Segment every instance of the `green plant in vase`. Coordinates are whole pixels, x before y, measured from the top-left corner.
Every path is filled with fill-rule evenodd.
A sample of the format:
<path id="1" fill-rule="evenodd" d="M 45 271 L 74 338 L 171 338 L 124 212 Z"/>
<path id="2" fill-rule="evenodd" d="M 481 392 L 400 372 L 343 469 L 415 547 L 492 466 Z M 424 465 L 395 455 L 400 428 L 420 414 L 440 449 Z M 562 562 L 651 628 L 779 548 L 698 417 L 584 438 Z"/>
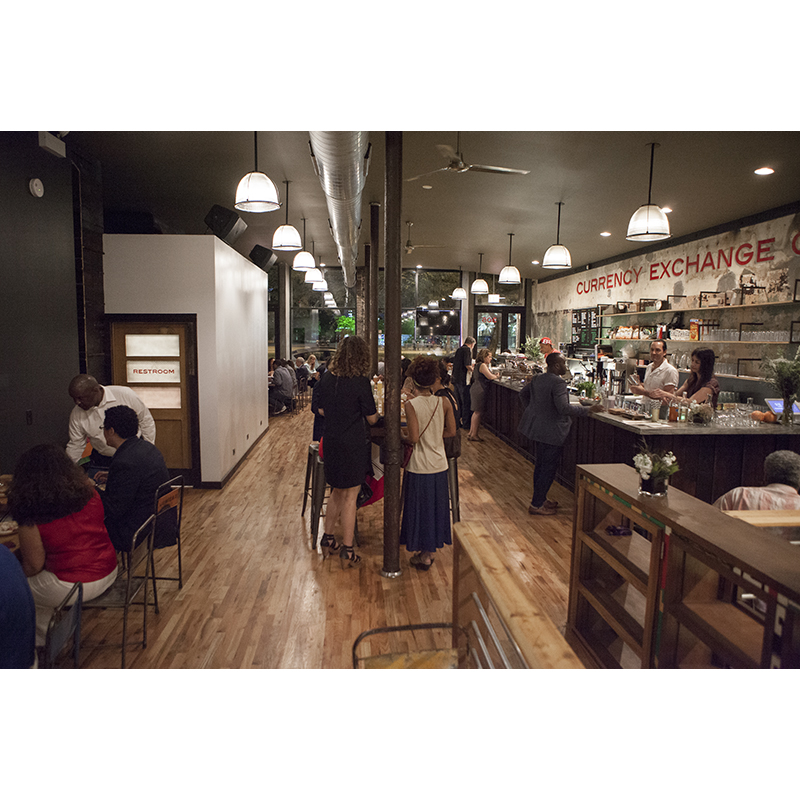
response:
<path id="1" fill-rule="evenodd" d="M 793 424 L 793 405 L 800 391 L 800 347 L 798 347 L 792 360 L 785 358 L 781 349 L 775 359 L 764 358 L 761 363 L 761 370 L 766 381 L 773 387 L 783 400 L 783 410 L 780 421 L 784 424 Z"/>
<path id="2" fill-rule="evenodd" d="M 576 386 L 579 393 L 584 392 L 587 398 L 592 398 L 595 396 L 596 388 L 595 384 L 591 381 L 580 381 Z"/>
<path id="3" fill-rule="evenodd" d="M 535 361 L 540 361 L 542 356 L 541 350 L 539 344 L 539 339 L 529 336 L 523 345 L 523 350 L 528 357 Z"/>

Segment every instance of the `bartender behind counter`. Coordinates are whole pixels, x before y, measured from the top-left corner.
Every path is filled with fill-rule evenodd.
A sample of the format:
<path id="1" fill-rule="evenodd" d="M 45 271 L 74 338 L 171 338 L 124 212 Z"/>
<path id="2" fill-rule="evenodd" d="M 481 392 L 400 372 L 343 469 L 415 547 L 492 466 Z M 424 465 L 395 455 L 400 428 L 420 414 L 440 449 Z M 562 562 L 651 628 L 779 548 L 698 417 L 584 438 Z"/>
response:
<path id="1" fill-rule="evenodd" d="M 654 399 L 661 398 L 662 404 L 668 404 L 669 400 L 664 397 L 662 393 L 673 394 L 677 387 L 679 379 L 678 370 L 666 360 L 667 346 L 666 340 L 656 340 L 651 343 L 650 348 L 651 363 L 647 366 L 643 383 L 639 383 L 636 373 L 631 376 L 630 387 L 632 393 Z"/>

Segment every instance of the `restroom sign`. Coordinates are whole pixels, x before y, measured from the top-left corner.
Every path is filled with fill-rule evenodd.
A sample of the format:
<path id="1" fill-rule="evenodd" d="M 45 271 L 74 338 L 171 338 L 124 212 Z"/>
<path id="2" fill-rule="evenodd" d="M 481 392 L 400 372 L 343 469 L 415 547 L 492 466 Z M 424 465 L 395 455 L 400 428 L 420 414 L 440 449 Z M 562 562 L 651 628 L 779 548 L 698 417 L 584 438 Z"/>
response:
<path id="1" fill-rule="evenodd" d="M 180 383 L 180 361 L 171 361 L 161 360 L 157 361 L 130 360 L 126 361 L 127 380 L 128 384 L 141 383 Z"/>

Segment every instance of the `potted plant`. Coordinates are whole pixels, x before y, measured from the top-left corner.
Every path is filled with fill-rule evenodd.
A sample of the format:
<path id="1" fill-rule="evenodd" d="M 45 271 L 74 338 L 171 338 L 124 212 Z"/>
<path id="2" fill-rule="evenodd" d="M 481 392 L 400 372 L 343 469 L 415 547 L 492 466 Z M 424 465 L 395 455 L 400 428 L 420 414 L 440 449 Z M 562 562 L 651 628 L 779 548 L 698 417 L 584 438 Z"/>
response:
<path id="1" fill-rule="evenodd" d="M 800 390 L 800 347 L 798 347 L 793 359 L 788 359 L 783 356 L 783 350 L 779 351 L 775 359 L 763 358 L 761 365 L 761 370 L 767 382 L 773 387 L 783 400 L 783 410 L 780 421 L 784 424 L 790 425 L 793 421 L 793 405 Z"/>
<path id="2" fill-rule="evenodd" d="M 528 357 L 535 361 L 541 360 L 541 350 L 539 344 L 539 339 L 529 336 L 526 340 L 523 346 L 523 350 Z"/>
<path id="3" fill-rule="evenodd" d="M 676 457 L 672 452 L 658 451 L 652 450 L 643 437 L 638 451 L 633 460 L 640 477 L 640 484 L 639 493 L 644 496 L 657 497 L 666 495 L 669 477 L 679 470 Z"/>
<path id="4" fill-rule="evenodd" d="M 714 416 L 714 411 L 712 406 L 708 403 L 699 403 L 692 401 L 689 408 L 692 421 L 697 424 L 710 424 Z"/>
<path id="5" fill-rule="evenodd" d="M 585 392 L 585 398 L 593 398 L 595 394 L 596 388 L 595 384 L 591 381 L 586 380 L 580 382 L 576 384 L 576 388 L 579 393 Z"/>

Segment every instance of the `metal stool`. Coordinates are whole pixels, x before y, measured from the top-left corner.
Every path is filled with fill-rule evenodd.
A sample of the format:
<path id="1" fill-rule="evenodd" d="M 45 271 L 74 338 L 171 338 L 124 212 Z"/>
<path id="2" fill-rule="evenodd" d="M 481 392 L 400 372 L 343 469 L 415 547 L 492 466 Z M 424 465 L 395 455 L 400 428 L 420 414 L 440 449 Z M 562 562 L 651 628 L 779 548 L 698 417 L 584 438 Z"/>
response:
<path id="1" fill-rule="evenodd" d="M 304 495 L 301 516 L 305 513 L 307 502 L 310 496 L 310 486 L 311 478 L 316 456 L 318 455 L 319 449 L 319 442 L 313 442 L 309 445 L 307 461 L 307 467 L 305 477 Z"/>
<path id="2" fill-rule="evenodd" d="M 448 485 L 450 498 L 452 521 L 454 524 L 460 521 L 460 508 L 458 484 L 458 479 L 457 458 L 447 458 L 448 468 Z"/>

